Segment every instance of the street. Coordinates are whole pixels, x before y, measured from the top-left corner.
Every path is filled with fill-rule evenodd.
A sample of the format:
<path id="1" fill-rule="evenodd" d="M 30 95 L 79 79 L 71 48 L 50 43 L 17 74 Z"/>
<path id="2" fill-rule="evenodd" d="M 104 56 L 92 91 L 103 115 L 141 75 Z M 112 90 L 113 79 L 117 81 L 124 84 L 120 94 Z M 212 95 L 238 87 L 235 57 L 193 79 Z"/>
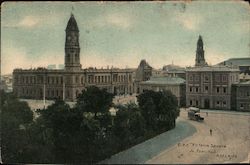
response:
<path id="1" fill-rule="evenodd" d="M 188 120 L 186 115 L 187 111 L 183 110 L 180 115 L 180 118 L 191 124 L 196 128 L 197 132 L 191 136 L 176 144 L 172 147 L 165 150 L 153 158 L 147 161 L 146 163 L 154 164 L 155 163 L 159 164 L 184 163 L 226 163 L 237 163 L 242 162 L 249 163 L 250 155 L 250 113 L 244 113 L 230 112 L 204 111 L 200 113 L 205 118 L 204 122 L 200 122 Z M 210 135 L 210 128 L 212 131 L 212 135 Z M 205 112 L 209 112 L 208 113 L 207 117 Z"/>
<path id="2" fill-rule="evenodd" d="M 201 115 L 206 119 L 202 122 L 192 121 L 187 118 L 187 111 L 182 109 L 179 117 L 178 117 L 175 129 L 166 132 L 155 137 L 112 156 L 112 157 L 99 163 L 110 164 L 119 164 L 123 163 L 134 164 L 140 163 L 153 164 L 165 164 L 188 163 L 192 164 L 196 163 L 200 164 L 209 163 L 238 163 L 240 162 L 249 163 L 250 129 L 250 113 L 215 111 L 209 110 L 201 111 Z M 212 131 L 212 135 L 210 135 L 210 128 Z M 209 114 L 206 116 L 206 111 Z"/>

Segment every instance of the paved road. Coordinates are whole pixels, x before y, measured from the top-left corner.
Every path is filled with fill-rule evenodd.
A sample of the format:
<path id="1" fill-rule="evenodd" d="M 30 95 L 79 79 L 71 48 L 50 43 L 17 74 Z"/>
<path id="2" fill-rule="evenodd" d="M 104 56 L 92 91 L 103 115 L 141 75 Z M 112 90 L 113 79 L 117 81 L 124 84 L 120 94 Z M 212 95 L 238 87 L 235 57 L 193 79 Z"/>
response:
<path id="1" fill-rule="evenodd" d="M 207 163 L 211 164 L 218 163 L 232 163 L 249 162 L 250 158 L 250 116 L 248 113 L 226 112 L 208 111 L 208 117 L 205 112 L 201 112 L 201 115 L 205 117 L 204 122 L 200 122 L 185 120 L 194 126 L 197 131 L 191 136 L 181 141 L 179 145 L 175 145 L 171 148 L 167 149 L 145 163 L 156 164 L 181 164 L 185 163 L 190 164 L 202 164 Z M 180 118 L 187 119 L 187 112 L 182 110 Z M 210 135 L 210 128 L 212 131 L 212 135 Z"/>
<path id="2" fill-rule="evenodd" d="M 164 150 L 165 150 L 170 147 L 179 142 L 185 138 L 195 133 L 196 129 L 190 124 L 180 119 L 177 119 L 176 128 L 167 132 L 161 134 L 157 136 L 142 143 L 132 147 L 129 149 L 112 156 L 110 159 L 105 160 L 99 163 L 110 164 L 137 164 L 144 163 L 148 160 L 152 158 Z"/>

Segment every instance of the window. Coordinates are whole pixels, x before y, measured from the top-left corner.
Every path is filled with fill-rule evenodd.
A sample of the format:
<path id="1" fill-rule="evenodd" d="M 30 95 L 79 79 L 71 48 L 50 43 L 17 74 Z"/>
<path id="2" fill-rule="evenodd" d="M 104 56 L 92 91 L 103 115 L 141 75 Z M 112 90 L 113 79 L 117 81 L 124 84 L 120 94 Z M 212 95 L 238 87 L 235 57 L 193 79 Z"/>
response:
<path id="1" fill-rule="evenodd" d="M 192 105 L 192 100 L 190 100 L 190 105 Z"/>
<path id="2" fill-rule="evenodd" d="M 223 101 L 223 105 L 225 108 L 226 105 L 226 101 Z"/>
<path id="3" fill-rule="evenodd" d="M 225 82 L 227 81 L 227 79 L 226 75 L 222 75 L 222 81 Z"/>
<path id="4" fill-rule="evenodd" d="M 217 93 L 219 93 L 219 87 L 217 87 Z"/>
<path id="5" fill-rule="evenodd" d="M 221 102 L 217 101 L 217 105 L 221 104 L 219 103 Z"/>
<path id="6" fill-rule="evenodd" d="M 196 87 L 196 92 L 198 92 L 198 87 Z"/>
<path id="7" fill-rule="evenodd" d="M 208 91 L 208 86 L 205 86 L 205 91 Z"/>
<path id="8" fill-rule="evenodd" d="M 204 79 L 205 81 L 209 81 L 209 76 L 207 75 L 205 75 Z"/>
<path id="9" fill-rule="evenodd" d="M 190 87 L 190 92 L 192 92 L 192 87 Z"/>
<path id="10" fill-rule="evenodd" d="M 220 75 L 216 75 L 215 78 L 217 82 L 220 82 Z"/>
<path id="11" fill-rule="evenodd" d="M 243 109 L 244 107 L 242 103 L 240 105 L 240 109 Z"/>
<path id="12" fill-rule="evenodd" d="M 78 77 L 76 75 L 75 79 L 75 83 L 78 83 Z"/>
<path id="13" fill-rule="evenodd" d="M 197 74 L 195 77 L 196 82 L 197 81 L 199 81 L 199 76 Z"/>
<path id="14" fill-rule="evenodd" d="M 193 80 L 193 76 L 191 75 L 189 75 L 189 80 L 193 81 L 191 80 Z"/>
<path id="15" fill-rule="evenodd" d="M 223 92 L 226 93 L 226 87 L 223 87 Z"/>
<path id="16" fill-rule="evenodd" d="M 198 100 L 196 100 L 196 106 L 198 106 Z"/>

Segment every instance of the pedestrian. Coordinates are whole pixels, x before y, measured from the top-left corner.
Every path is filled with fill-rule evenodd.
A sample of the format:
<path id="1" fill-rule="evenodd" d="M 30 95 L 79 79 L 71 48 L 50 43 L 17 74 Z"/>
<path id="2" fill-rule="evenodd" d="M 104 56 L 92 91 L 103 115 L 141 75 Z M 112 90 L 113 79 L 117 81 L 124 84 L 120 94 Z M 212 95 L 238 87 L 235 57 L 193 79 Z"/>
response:
<path id="1" fill-rule="evenodd" d="M 208 112 L 206 112 L 206 116 L 208 116 Z"/>
<path id="2" fill-rule="evenodd" d="M 212 129 L 210 129 L 210 136 L 212 136 Z"/>

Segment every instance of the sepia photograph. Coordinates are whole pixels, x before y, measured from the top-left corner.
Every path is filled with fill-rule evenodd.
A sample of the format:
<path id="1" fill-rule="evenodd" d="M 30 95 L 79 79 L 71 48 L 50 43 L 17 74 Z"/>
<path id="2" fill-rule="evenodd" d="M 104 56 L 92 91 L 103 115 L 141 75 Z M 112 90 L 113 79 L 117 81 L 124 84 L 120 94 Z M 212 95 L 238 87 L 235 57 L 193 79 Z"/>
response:
<path id="1" fill-rule="evenodd" d="M 1 3 L 0 104 L 0 145 L 0 164 L 221 164 L 250 163 L 250 6 L 248 2 L 240 0 L 207 1 L 177 0 L 175 1 L 73 1 L 24 1 L 16 2 L 6 1 Z"/>

